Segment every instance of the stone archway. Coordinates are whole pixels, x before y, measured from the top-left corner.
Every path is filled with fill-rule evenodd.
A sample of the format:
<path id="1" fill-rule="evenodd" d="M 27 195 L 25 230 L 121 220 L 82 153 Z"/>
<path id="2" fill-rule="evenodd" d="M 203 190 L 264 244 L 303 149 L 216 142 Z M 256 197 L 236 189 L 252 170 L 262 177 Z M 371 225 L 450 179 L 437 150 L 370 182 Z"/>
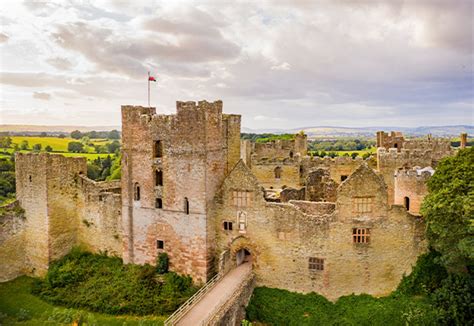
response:
<path id="1" fill-rule="evenodd" d="M 240 236 L 234 239 L 230 245 L 230 259 L 232 263 L 235 267 L 243 263 L 248 262 L 255 266 L 258 255 L 258 251 L 253 243 L 247 238 L 243 236 Z"/>

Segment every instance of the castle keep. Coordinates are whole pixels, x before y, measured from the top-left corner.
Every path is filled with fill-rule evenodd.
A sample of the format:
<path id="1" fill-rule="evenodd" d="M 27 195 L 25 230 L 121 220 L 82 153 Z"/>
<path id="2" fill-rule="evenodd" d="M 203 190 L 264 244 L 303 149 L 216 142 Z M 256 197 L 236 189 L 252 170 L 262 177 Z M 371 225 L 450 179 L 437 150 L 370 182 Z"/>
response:
<path id="1" fill-rule="evenodd" d="M 223 114 L 223 102 L 177 102 L 176 115 L 158 115 L 153 107 L 122 106 L 122 176 L 120 181 L 94 182 L 86 177 L 87 166 L 85 158 L 67 158 L 60 155 L 18 153 L 16 157 L 17 200 L 24 211 L 24 218 L 6 217 L 3 221 L 0 242 L 0 280 L 7 280 L 22 274 L 43 275 L 52 261 L 66 255 L 73 246 L 80 245 L 94 252 L 105 252 L 122 257 L 125 263 L 155 264 L 159 253 L 168 253 L 171 270 L 192 276 L 195 282 L 204 283 L 217 272 L 225 273 L 245 261 L 251 260 L 257 284 L 302 292 L 316 291 L 331 299 L 351 293 L 388 294 L 397 286 L 403 274 L 409 273 L 418 256 L 426 250 L 423 219 L 420 215 L 420 205 L 427 192 L 426 184 L 441 158 L 454 154 L 448 141 L 437 139 L 409 140 L 400 133 L 377 132 L 377 155 L 368 159 L 342 157 L 334 158 L 313 158 L 307 155 L 307 136 L 300 132 L 291 140 L 258 144 L 240 140 L 240 115 Z"/>

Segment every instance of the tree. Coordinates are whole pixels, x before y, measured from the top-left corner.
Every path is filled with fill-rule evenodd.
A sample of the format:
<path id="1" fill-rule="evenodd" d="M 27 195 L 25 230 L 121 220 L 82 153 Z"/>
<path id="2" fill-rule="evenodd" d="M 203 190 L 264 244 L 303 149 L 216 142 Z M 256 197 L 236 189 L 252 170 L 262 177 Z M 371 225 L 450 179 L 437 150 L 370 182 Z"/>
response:
<path id="1" fill-rule="evenodd" d="M 107 144 L 107 149 L 109 153 L 115 153 L 119 148 L 120 150 L 120 142 L 116 140 L 115 140 L 112 142 Z"/>
<path id="2" fill-rule="evenodd" d="M 48 136 L 46 132 L 41 132 L 40 137 L 47 137 Z"/>
<path id="3" fill-rule="evenodd" d="M 79 153 L 84 152 L 84 146 L 81 142 L 77 142 L 73 141 L 68 143 L 68 152 L 74 152 Z"/>
<path id="4" fill-rule="evenodd" d="M 29 148 L 29 144 L 27 140 L 23 140 L 21 143 L 20 148 L 22 150 L 27 150 Z"/>
<path id="5" fill-rule="evenodd" d="M 426 234 L 430 245 L 441 254 L 440 260 L 447 269 L 453 272 L 472 271 L 474 260 L 474 175 L 473 171 L 474 161 L 474 147 L 458 151 L 456 156 L 443 159 L 439 164 L 435 173 L 428 182 L 429 194 L 425 197 L 421 211 L 427 223 Z"/>
<path id="6" fill-rule="evenodd" d="M 81 139 L 83 135 L 82 134 L 79 130 L 73 130 L 75 131 L 71 132 L 70 136 L 72 137 L 70 138 L 77 139 Z"/>
<path id="7" fill-rule="evenodd" d="M 48 144 L 45 148 L 45 151 L 48 152 L 52 152 L 53 150 L 53 148 L 49 145 Z"/>
<path id="8" fill-rule="evenodd" d="M 58 135 L 59 136 L 57 137 L 62 139 L 66 137 L 64 133 L 63 135 L 62 133 Z"/>
<path id="9" fill-rule="evenodd" d="M 114 129 L 115 130 L 110 131 L 108 134 L 108 138 L 111 139 L 120 139 L 120 135 L 119 131 L 118 131 Z"/>
<path id="10" fill-rule="evenodd" d="M 36 144 L 34 144 L 32 148 L 34 152 L 35 151 L 40 151 L 42 147 L 42 145 L 38 143 Z"/>
<path id="11" fill-rule="evenodd" d="M 9 148 L 11 146 L 12 142 L 11 137 L 7 136 L 3 136 L 1 137 L 0 138 L 0 147 L 3 148 Z"/>

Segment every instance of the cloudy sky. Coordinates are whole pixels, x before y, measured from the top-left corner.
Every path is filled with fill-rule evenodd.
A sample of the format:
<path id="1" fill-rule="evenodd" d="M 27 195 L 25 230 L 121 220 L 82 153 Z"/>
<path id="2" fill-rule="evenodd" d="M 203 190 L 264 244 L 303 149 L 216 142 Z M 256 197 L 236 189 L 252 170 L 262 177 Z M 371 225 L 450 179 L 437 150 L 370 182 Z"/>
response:
<path id="1" fill-rule="evenodd" d="M 468 0 L 302 1 L 198 1 L 3 1 L 0 10 L 0 123 L 29 124 L 120 125 L 120 104 L 147 105 L 147 70 L 157 76 L 158 83 L 152 85 L 151 103 L 161 113 L 174 113 L 176 100 L 224 100 L 224 112 L 243 114 L 243 126 L 250 128 L 294 128 L 306 126 L 404 126 L 474 124 L 474 98 L 473 1 Z"/>

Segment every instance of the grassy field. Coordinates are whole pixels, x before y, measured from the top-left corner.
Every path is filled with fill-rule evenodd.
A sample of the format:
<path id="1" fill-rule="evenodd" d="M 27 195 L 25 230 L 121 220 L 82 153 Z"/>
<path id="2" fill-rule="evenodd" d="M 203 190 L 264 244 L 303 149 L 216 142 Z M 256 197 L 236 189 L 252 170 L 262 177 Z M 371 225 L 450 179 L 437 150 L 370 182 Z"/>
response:
<path id="1" fill-rule="evenodd" d="M 30 290 L 34 279 L 23 276 L 12 281 L 4 283 L 0 283 L 0 325 L 72 325 L 74 321 L 81 321 L 90 325 L 144 325 L 162 325 L 166 317 L 157 317 L 153 316 L 145 317 L 123 316 L 114 316 L 103 314 L 93 313 L 83 310 L 60 307 L 54 306 L 43 301 L 30 293 Z"/>
<path id="2" fill-rule="evenodd" d="M 73 138 L 45 137 L 41 137 L 19 136 L 12 136 L 12 143 L 20 145 L 24 140 L 28 141 L 30 149 L 34 144 L 41 144 L 43 149 L 48 145 L 52 147 L 54 152 L 67 152 L 68 143 L 74 141 L 79 141 Z M 110 141 L 106 139 L 91 139 L 91 143 L 95 145 L 103 145 Z M 86 147 L 87 152 L 91 152 L 95 149 L 91 147 Z"/>

